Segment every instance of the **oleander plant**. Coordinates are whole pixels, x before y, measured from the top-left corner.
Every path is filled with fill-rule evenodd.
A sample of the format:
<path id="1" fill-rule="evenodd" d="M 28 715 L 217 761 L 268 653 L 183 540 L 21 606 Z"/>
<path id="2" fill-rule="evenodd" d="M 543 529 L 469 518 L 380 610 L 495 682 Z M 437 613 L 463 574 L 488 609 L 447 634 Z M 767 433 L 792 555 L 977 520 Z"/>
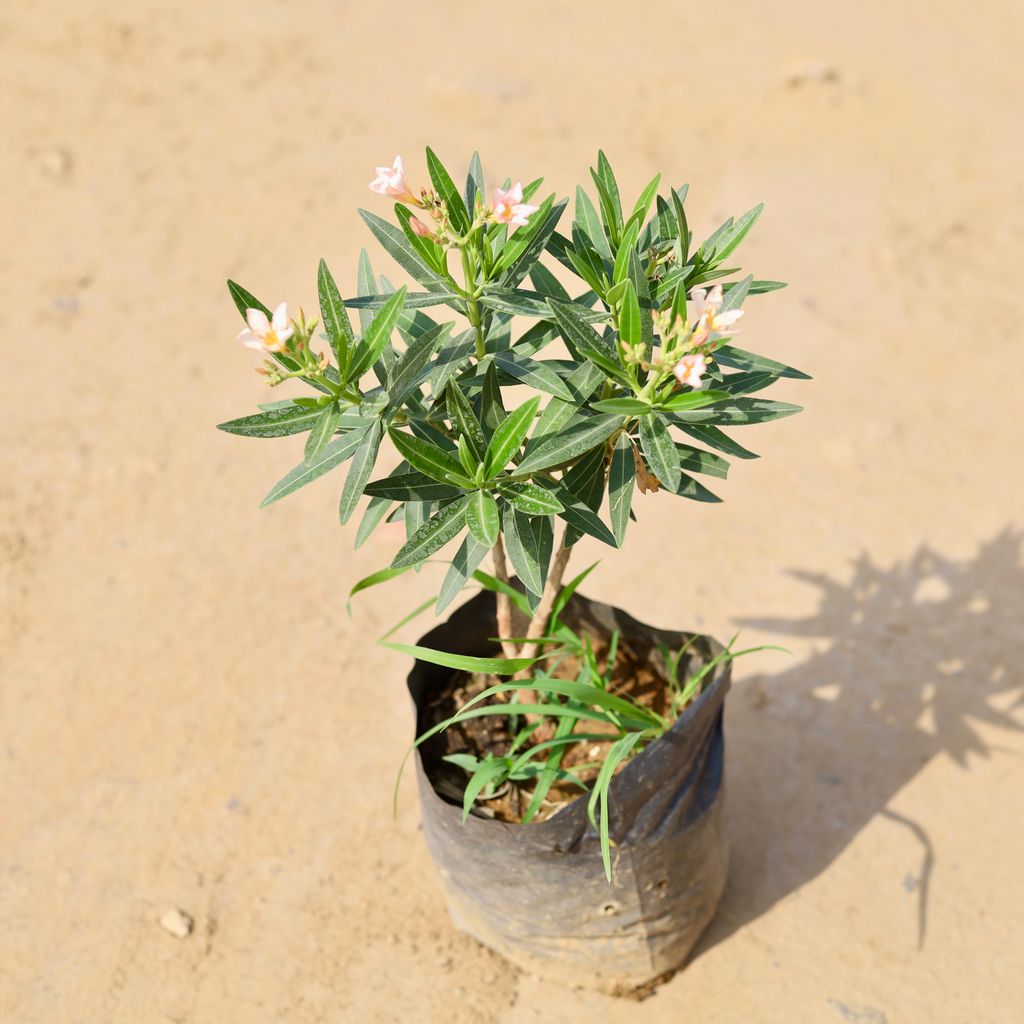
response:
<path id="1" fill-rule="evenodd" d="M 475 716 L 506 715 L 513 736 L 503 753 L 451 755 L 466 773 L 465 808 L 511 784 L 524 791 L 523 822 L 542 814 L 550 787 L 567 783 L 589 793 L 591 818 L 603 827 L 605 866 L 609 872 L 606 805 L 609 781 L 617 767 L 663 733 L 698 692 L 710 665 L 689 679 L 671 679 L 671 697 L 662 713 L 616 690 L 609 664 L 559 618 L 586 572 L 566 582 L 570 554 L 584 534 L 611 548 L 622 547 L 640 494 L 651 500 L 719 501 L 703 481 L 726 478 L 730 460 L 757 457 L 725 431 L 790 415 L 800 407 L 760 397 L 776 380 L 807 375 L 733 344 L 747 299 L 784 287 L 780 282 L 742 276 L 733 255 L 762 212 L 760 204 L 696 243 L 686 215 L 687 186 L 661 191 L 657 174 L 629 207 L 603 152 L 591 172 L 593 192 L 576 188 L 572 223 L 566 224 L 567 199 L 541 193 L 542 179 L 488 189 L 476 154 L 460 190 L 433 151 L 426 149 L 426 184 L 409 185 L 401 158 L 377 170 L 369 189 L 394 203 L 392 220 L 364 210 L 359 213 L 384 252 L 415 284 L 396 284 L 375 272 L 365 249 L 358 258 L 356 295 L 346 299 L 324 261 L 318 271 L 319 318 L 289 315 L 286 302 L 271 309 L 233 281 L 228 289 L 246 324 L 238 339 L 265 358 L 259 371 L 270 386 L 299 381 L 308 393 L 260 406 L 259 412 L 220 424 L 222 431 L 261 439 L 306 434 L 303 461 L 271 488 L 264 506 L 345 465 L 338 514 L 343 525 L 362 510 L 354 541 L 358 547 L 383 523 L 404 523 L 405 538 L 389 566 L 354 585 L 354 593 L 442 559 L 448 565 L 432 603 L 441 614 L 471 581 L 494 591 L 498 617 L 493 658 L 476 658 L 387 641 L 394 649 L 456 670 L 498 677 L 430 733 Z M 596 763 L 566 762 L 567 750 L 605 740 Z M 396 454 L 381 458 L 386 441 Z"/>

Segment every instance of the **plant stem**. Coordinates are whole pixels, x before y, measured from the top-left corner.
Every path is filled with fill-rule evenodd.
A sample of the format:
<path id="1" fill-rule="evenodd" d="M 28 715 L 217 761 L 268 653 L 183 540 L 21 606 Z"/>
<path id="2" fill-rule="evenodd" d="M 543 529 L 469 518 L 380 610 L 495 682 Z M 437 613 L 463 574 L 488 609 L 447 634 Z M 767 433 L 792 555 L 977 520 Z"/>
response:
<path id="1" fill-rule="evenodd" d="M 552 609 L 562 587 L 562 582 L 572 549 L 565 545 L 566 535 L 570 527 L 566 526 L 562 533 L 558 548 L 551 564 L 540 603 L 530 621 L 526 636 L 526 641 L 519 653 L 520 657 L 536 657 L 540 648 L 539 638 L 545 635 Z M 527 679 L 530 675 L 530 669 L 526 669 L 516 674 L 515 679 Z M 519 692 L 532 694 L 533 690 Z"/>
<path id="2" fill-rule="evenodd" d="M 478 301 L 475 296 L 476 284 L 476 275 L 471 262 L 468 244 L 460 247 L 460 253 L 465 282 L 467 310 L 467 318 L 476 331 L 476 355 L 478 360 L 483 359 L 486 353 Z"/>
<path id="3" fill-rule="evenodd" d="M 498 591 L 496 595 L 496 610 L 498 634 L 501 639 L 502 652 L 506 658 L 515 658 L 517 654 L 517 645 L 511 640 L 512 634 L 512 605 L 508 594 Z M 509 578 L 504 548 L 500 532 L 492 550 L 492 559 L 495 578 L 505 584 L 509 584 Z"/>

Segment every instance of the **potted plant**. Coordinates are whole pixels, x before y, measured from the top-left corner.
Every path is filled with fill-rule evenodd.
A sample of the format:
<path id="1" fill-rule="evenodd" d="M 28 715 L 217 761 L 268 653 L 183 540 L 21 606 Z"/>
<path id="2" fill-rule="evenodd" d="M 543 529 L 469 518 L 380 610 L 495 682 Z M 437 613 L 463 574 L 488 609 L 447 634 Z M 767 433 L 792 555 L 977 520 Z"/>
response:
<path id="1" fill-rule="evenodd" d="M 682 963 L 713 914 L 725 881 L 726 853 L 721 827 L 722 711 L 734 651 L 705 636 L 653 628 L 579 594 L 587 569 L 568 579 L 569 557 L 584 534 L 615 548 L 622 546 L 638 494 L 671 495 L 707 503 L 719 500 L 697 477 L 725 478 L 731 458 L 756 457 L 722 430 L 796 413 L 799 407 L 756 397 L 778 379 L 806 375 L 732 344 L 745 299 L 783 286 L 739 275 L 730 258 L 761 213 L 759 205 L 695 246 L 685 212 L 686 186 L 659 194 L 659 174 L 627 211 L 605 154 L 591 172 L 597 201 L 579 186 L 571 228 L 557 231 L 568 200 L 538 197 L 541 180 L 487 190 L 476 154 L 461 192 L 431 149 L 426 150 L 429 187 L 411 188 L 400 159 L 378 170 L 370 189 L 394 200 L 394 222 L 360 211 L 373 236 L 419 288 L 395 287 L 360 254 L 357 296 L 345 300 L 323 260 L 317 277 L 324 346 L 316 342 L 317 320 L 269 308 L 232 281 L 228 288 L 246 323 L 239 340 L 267 356 L 260 371 L 271 386 L 296 378 L 313 390 L 219 426 L 251 438 L 306 434 L 304 460 L 269 491 L 266 506 L 347 462 L 338 516 L 346 524 L 365 500 L 356 546 L 383 522 L 402 522 L 407 535 L 390 566 L 355 584 L 353 594 L 451 554 L 433 606 L 441 614 L 472 581 L 481 591 L 414 646 L 382 641 L 417 660 L 408 681 L 417 719 L 415 754 L 425 831 L 455 922 L 520 965 L 620 993 L 650 984 Z M 376 470 L 385 438 L 400 459 Z"/>

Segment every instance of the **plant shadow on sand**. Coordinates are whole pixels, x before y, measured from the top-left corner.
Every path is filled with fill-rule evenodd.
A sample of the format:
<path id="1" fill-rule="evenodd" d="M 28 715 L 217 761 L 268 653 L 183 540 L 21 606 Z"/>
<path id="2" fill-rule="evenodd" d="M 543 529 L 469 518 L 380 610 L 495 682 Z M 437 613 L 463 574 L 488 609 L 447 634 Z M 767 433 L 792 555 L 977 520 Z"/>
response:
<path id="1" fill-rule="evenodd" d="M 793 573 L 821 591 L 818 612 L 802 620 L 759 618 L 739 622 L 784 636 L 823 638 L 822 649 L 791 669 L 736 686 L 727 706 L 727 825 L 731 848 L 730 880 L 719 913 L 695 951 L 697 957 L 822 873 L 877 814 L 913 833 L 920 847 L 920 868 L 905 881 L 918 900 L 918 946 L 926 942 L 930 875 L 940 854 L 921 825 L 888 809 L 890 801 L 932 758 L 943 752 L 964 768 L 970 756 L 987 757 L 991 751 L 973 722 L 1020 731 L 1024 689 L 1018 667 L 1024 662 L 1024 570 L 1020 529 L 1008 528 L 983 545 L 975 558 L 959 562 L 923 546 L 908 560 L 883 570 L 864 556 L 855 563 L 852 580 L 844 584 L 815 573 Z"/>

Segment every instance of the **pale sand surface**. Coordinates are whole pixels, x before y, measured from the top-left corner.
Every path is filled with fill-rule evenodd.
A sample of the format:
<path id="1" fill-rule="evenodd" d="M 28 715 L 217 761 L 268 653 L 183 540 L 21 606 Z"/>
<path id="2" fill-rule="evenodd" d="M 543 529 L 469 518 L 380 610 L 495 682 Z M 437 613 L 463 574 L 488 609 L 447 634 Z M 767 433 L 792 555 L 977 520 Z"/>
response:
<path id="1" fill-rule="evenodd" d="M 734 3 L 722 8 L 646 3 L 664 26 L 642 29 L 610 3 L 516 4 L 503 19 L 469 1 L 387 8 L 343 2 L 35 3 L 0 7 L 0 296 L 6 385 L 0 487 L 3 619 L 0 623 L 0 1019 L 19 1022 L 535 1022 L 1018 1022 L 1024 1019 L 1022 612 L 1021 264 L 1024 259 L 1021 8 L 1009 3 Z M 767 211 L 744 251 L 746 267 L 792 287 L 749 303 L 745 341 L 814 374 L 771 395 L 807 404 L 805 415 L 737 435 L 764 457 L 735 467 L 719 507 L 650 497 L 621 556 L 588 545 L 577 561 L 605 557 L 587 590 L 657 624 L 787 644 L 794 653 L 743 662 L 729 706 L 728 824 L 734 849 L 729 892 L 693 963 L 643 1005 L 565 989 L 520 974 L 451 928 L 418 827 L 414 787 L 403 787 L 397 823 L 387 809 L 394 772 L 411 729 L 402 658 L 371 643 L 440 578 L 426 574 L 365 595 L 348 621 L 343 599 L 351 582 L 388 562 L 394 534 L 350 552 L 354 530 L 336 526 L 336 478 L 258 513 L 257 500 L 301 455 L 296 439 L 259 443 L 217 433 L 212 426 L 266 399 L 222 281 L 229 275 L 266 298 L 315 307 L 315 261 L 323 254 L 351 294 L 358 247 L 369 239 L 354 207 L 385 208 L 365 190 L 370 167 L 402 152 L 418 177 L 425 142 L 460 167 L 479 146 L 490 177 L 543 175 L 565 193 L 604 145 L 630 195 L 657 169 L 691 185 L 690 211 L 699 231 L 764 199 Z M 173 906 L 194 917 L 194 933 L 178 940 L 157 922 Z"/>

